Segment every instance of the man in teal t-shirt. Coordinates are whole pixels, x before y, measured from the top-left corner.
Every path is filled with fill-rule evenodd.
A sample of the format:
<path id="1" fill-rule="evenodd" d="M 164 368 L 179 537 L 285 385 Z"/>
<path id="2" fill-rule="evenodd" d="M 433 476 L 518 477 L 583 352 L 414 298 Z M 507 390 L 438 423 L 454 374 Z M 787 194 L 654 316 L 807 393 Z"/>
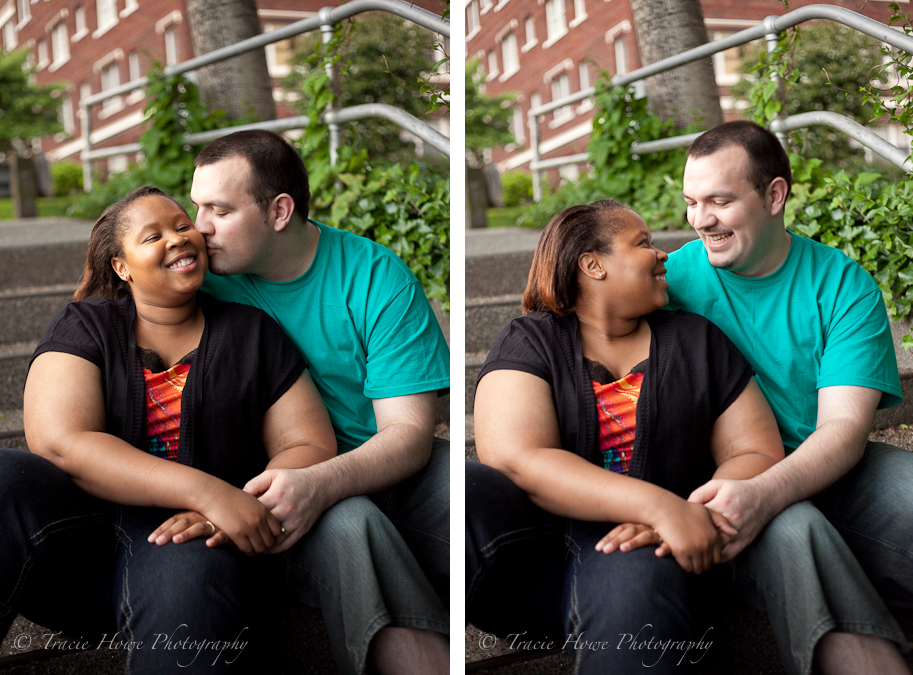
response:
<path id="1" fill-rule="evenodd" d="M 433 438 L 436 398 L 449 388 L 449 350 L 422 288 L 406 265 L 389 250 L 367 239 L 307 220 L 309 197 L 306 168 L 296 151 L 280 137 L 267 131 L 245 131 L 216 140 L 197 156 L 191 196 L 198 209 L 195 227 L 206 236 L 210 272 L 203 289 L 221 299 L 255 305 L 273 316 L 300 348 L 336 431 L 339 456 L 308 468 L 265 471 L 245 485 L 278 518 L 288 535 L 270 550 L 287 558 L 287 586 L 302 602 L 322 608 L 338 669 L 345 674 L 361 674 L 371 666 L 380 673 L 435 673 L 448 671 L 449 517 L 449 442 Z"/>
<path id="2" fill-rule="evenodd" d="M 787 672 L 809 672 L 813 662 L 825 672 L 836 661 L 850 673 L 875 668 L 880 672 L 907 672 L 897 644 L 905 650 L 906 641 L 878 594 L 907 605 L 913 597 L 913 453 L 883 444 L 867 443 L 875 411 L 901 403 L 901 389 L 890 329 L 880 289 L 864 270 L 840 251 L 798 236 L 784 229 L 784 206 L 792 185 L 788 157 L 775 136 L 756 124 L 741 121 L 723 124 L 700 136 L 689 149 L 683 188 L 688 220 L 701 238 L 671 255 L 667 265 L 671 307 L 699 313 L 716 323 L 748 358 L 778 421 L 788 457 L 757 477 L 744 481 L 711 480 L 689 498 L 725 515 L 740 533 L 723 550 L 725 560 L 733 560 L 737 587 L 751 604 L 768 611 Z M 830 554 L 820 556 L 824 539 Z"/>

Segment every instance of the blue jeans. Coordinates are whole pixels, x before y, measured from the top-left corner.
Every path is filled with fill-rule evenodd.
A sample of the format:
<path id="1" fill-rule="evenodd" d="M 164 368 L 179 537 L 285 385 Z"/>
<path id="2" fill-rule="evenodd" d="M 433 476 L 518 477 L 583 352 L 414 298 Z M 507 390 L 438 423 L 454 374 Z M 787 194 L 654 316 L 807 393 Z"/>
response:
<path id="1" fill-rule="evenodd" d="M 466 462 L 466 615 L 469 622 L 514 644 L 531 641 L 568 650 L 574 657 L 576 673 L 685 672 L 703 659 L 714 637 L 698 608 L 707 604 L 708 595 L 717 582 L 712 577 L 687 574 L 672 557 L 656 558 L 653 546 L 608 555 L 595 551 L 595 543 L 615 525 L 610 523 L 589 523 L 558 518 L 537 508 L 522 490 L 501 473 L 480 463 Z M 655 648 L 660 642 L 668 645 L 665 650 Z"/>
<path id="2" fill-rule="evenodd" d="M 244 593 L 242 580 L 252 562 L 231 546 L 208 549 L 201 538 L 184 544 L 159 547 L 146 541 L 146 537 L 174 512 L 140 507 L 119 507 L 85 494 L 54 464 L 26 451 L 0 450 L 0 576 L 0 620 L 6 628 L 18 612 L 38 624 L 74 636 L 81 636 L 98 649 L 127 650 L 128 673 L 237 672 L 243 661 L 241 643 L 250 639 L 242 608 Z"/>
<path id="3" fill-rule="evenodd" d="M 298 600 L 308 605 L 321 608 L 338 671 L 346 675 L 365 673 L 367 666 L 369 645 L 377 631 L 386 626 L 428 629 L 449 635 L 449 615 L 446 607 L 449 596 L 449 441 L 435 439 L 430 462 L 418 473 L 394 487 L 372 496 L 358 496 L 345 499 L 326 511 L 305 536 L 282 556 L 286 559 L 286 584 Z"/>
<path id="4" fill-rule="evenodd" d="M 813 500 L 792 505 L 776 517 L 732 564 L 737 594 L 755 608 L 767 611 L 787 674 L 810 674 L 815 644 L 828 631 L 870 634 L 896 641 L 905 652 L 909 646 L 882 598 L 910 607 L 913 585 L 913 453 L 880 443 L 868 443 L 863 459 L 848 474 Z"/>

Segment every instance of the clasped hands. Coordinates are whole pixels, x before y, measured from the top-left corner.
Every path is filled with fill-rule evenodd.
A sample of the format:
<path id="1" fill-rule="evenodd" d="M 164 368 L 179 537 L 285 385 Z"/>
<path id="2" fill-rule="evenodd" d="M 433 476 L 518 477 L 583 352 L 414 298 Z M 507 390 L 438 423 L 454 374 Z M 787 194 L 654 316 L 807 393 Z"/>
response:
<path id="1" fill-rule="evenodd" d="M 226 484 L 201 509 L 178 512 L 153 531 L 146 540 L 161 546 L 169 543 L 180 544 L 201 537 L 206 537 L 206 546 L 211 547 L 232 543 L 242 552 L 250 556 L 264 552 L 278 553 L 289 548 L 307 532 L 323 511 L 305 469 L 287 470 L 275 469 L 265 471 L 252 479 L 240 490 Z"/>
<path id="2" fill-rule="evenodd" d="M 671 554 L 685 571 L 699 573 L 706 571 L 714 564 L 729 561 L 751 543 L 771 517 L 762 508 L 760 491 L 749 481 L 714 479 L 693 491 L 687 501 L 677 500 L 671 507 L 663 510 L 653 523 L 624 523 L 614 528 L 596 544 L 596 550 L 609 554 L 617 550 L 625 552 L 649 545 L 656 545 L 656 556 L 663 557 Z"/>

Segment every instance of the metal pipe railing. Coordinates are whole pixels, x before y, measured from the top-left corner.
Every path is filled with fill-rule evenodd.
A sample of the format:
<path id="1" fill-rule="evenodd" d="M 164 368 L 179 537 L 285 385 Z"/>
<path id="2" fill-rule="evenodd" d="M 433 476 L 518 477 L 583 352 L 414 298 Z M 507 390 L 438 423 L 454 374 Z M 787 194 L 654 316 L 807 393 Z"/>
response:
<path id="1" fill-rule="evenodd" d="M 183 74 L 306 32 L 320 30 L 325 34 L 324 41 L 331 35 L 335 24 L 358 14 L 370 11 L 383 11 L 405 19 L 450 38 L 450 22 L 428 11 L 400 0 L 351 0 L 342 6 L 321 8 L 316 15 L 213 51 L 178 64 L 168 66 L 163 70 L 166 77 Z M 113 153 L 113 148 L 93 150 L 91 138 L 91 108 L 110 98 L 145 87 L 149 81 L 148 77 L 144 77 L 86 97 L 78 102 L 84 113 L 83 133 L 84 149 L 82 153 L 84 185 L 87 192 L 92 189 L 91 160 L 140 150 L 137 143 L 119 147 L 131 149 Z M 341 118 L 331 115 L 332 121 L 328 120 L 326 113 L 337 112 L 328 108 L 322 118 L 330 125 L 330 146 L 331 160 L 334 164 L 339 144 L 339 123 L 380 115 L 402 126 L 401 121 L 409 126 L 408 130 L 449 157 L 449 143 L 444 136 L 413 116 L 401 111 L 408 117 L 392 116 L 389 111 L 376 109 L 369 114 Z M 255 128 L 281 130 L 299 128 L 307 123 L 306 115 L 221 130 L 219 136 L 243 129 Z M 185 137 L 188 143 L 195 145 L 209 141 L 194 142 L 202 134 L 193 134 Z M 291 119 L 304 119 L 304 124 L 289 127 L 283 123 Z M 445 139 L 445 149 L 441 148 L 441 138 Z"/>
<path id="2" fill-rule="evenodd" d="M 761 23 L 715 41 L 702 45 L 628 73 L 614 76 L 611 80 L 612 86 L 624 86 L 743 44 L 765 38 L 769 52 L 775 48 L 781 32 L 808 20 L 823 19 L 842 24 L 913 55 L 913 38 L 898 30 L 845 8 L 829 5 L 816 4 L 792 10 L 786 14 L 769 16 Z M 909 171 L 913 165 L 910 155 L 847 117 L 834 113 L 803 113 L 787 117 L 785 110 L 769 126 L 785 144 L 785 133 L 805 126 L 824 124 L 840 130 L 897 166 Z M 529 164 L 533 174 L 534 200 L 541 200 L 541 169 L 580 163 L 580 154 L 541 160 L 539 124 L 543 116 L 557 109 L 593 97 L 596 87 L 589 87 L 576 93 L 530 109 L 530 134 L 533 157 Z M 701 134 L 690 134 L 635 145 L 638 155 L 687 146 Z M 779 87 L 783 83 L 775 76 Z"/>

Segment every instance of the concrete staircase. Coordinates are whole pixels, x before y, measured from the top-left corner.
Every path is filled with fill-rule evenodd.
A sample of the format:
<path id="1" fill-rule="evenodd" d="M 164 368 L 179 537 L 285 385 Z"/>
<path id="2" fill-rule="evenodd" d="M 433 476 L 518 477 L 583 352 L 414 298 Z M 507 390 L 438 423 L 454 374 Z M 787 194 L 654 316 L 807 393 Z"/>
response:
<path id="1" fill-rule="evenodd" d="M 466 230 L 466 344 L 465 367 L 466 459 L 477 461 L 474 442 L 472 404 L 478 374 L 492 344 L 501 329 L 513 318 L 521 316 L 520 303 L 539 233 L 535 230 L 512 228 Z M 717 640 L 724 645 L 699 672 L 714 673 L 762 672 L 767 675 L 783 672 L 766 615 L 743 607 L 726 616 L 726 625 L 718 627 Z M 540 657 L 503 648 L 491 648 L 491 636 L 485 636 L 469 625 L 465 645 L 468 672 L 486 671 L 515 675 L 572 673 L 571 657 L 563 653 Z M 904 422 L 913 425 L 913 353 L 905 352 L 899 346 L 901 336 L 910 331 L 910 322 L 892 325 L 900 368 L 905 401 L 903 405 L 877 414 L 875 426 L 880 429 Z M 653 238 L 657 247 L 667 252 L 675 250 L 696 237 L 691 230 L 654 232 Z M 909 638 L 913 633 L 913 612 L 906 611 L 898 618 Z"/>
<path id="2" fill-rule="evenodd" d="M 14 222 L 0 222 L 0 447 L 26 449 L 22 420 L 22 393 L 31 354 L 53 316 L 72 299 L 84 262 L 92 222 L 61 218 L 43 218 Z M 19 616 L 0 645 L 0 673 L 37 675 L 73 673 L 117 674 L 124 672 L 125 656 L 124 652 L 93 649 L 80 652 L 41 649 L 51 631 L 31 623 Z M 327 675 L 337 672 L 326 635 L 326 630 L 319 610 L 290 604 L 277 609 L 266 629 L 270 639 L 263 652 L 270 662 L 263 672 Z"/>

